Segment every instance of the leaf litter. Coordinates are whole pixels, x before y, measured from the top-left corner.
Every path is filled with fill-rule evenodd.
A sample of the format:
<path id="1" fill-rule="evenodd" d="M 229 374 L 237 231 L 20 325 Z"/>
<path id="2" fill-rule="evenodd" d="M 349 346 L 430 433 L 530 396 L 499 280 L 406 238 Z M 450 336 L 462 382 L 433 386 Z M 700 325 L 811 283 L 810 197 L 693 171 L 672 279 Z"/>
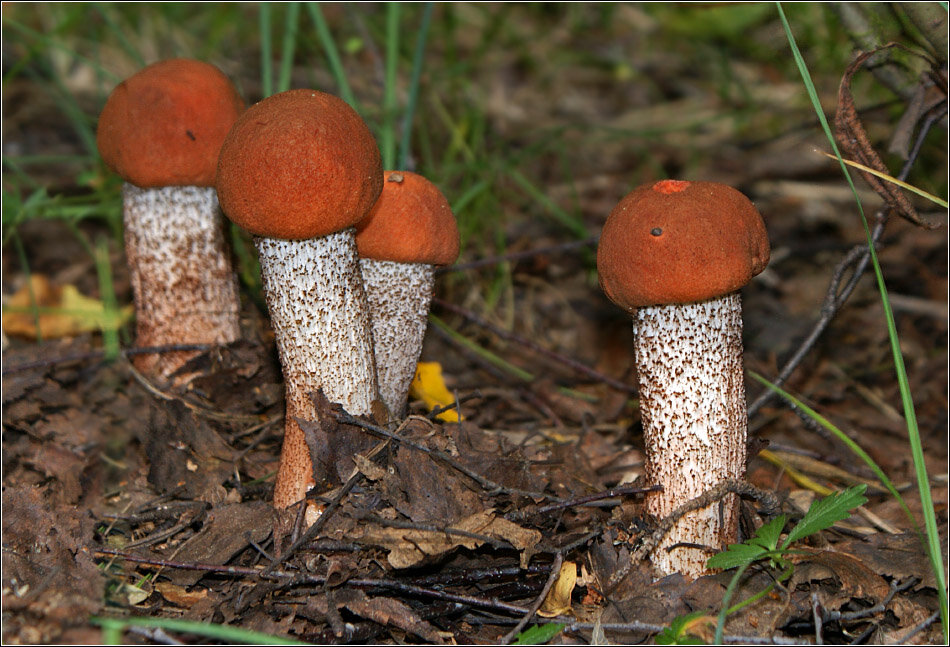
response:
<path id="1" fill-rule="evenodd" d="M 567 631 L 552 638 L 564 643 L 600 636 L 611 642 L 643 642 L 686 614 L 698 614 L 687 626 L 705 639 L 732 574 L 722 573 L 687 582 L 677 574 L 654 581 L 646 561 L 630 562 L 658 523 L 646 516 L 636 486 L 644 468 L 638 414 L 630 397 L 443 307 L 433 309 L 457 332 L 534 376 L 529 382 L 504 372 L 431 327 L 423 358 L 441 364 L 446 388 L 432 402 L 460 406 L 463 422 L 441 419 L 415 403 L 409 421 L 395 430 L 366 419 L 358 426 L 333 407 L 310 425 L 312 450 L 336 478 L 311 495 L 326 507 L 319 533 L 291 549 L 306 532 L 292 511 L 279 516 L 268 505 L 282 429 L 282 385 L 270 334 L 259 310 L 246 303 L 247 341 L 198 355 L 186 371 L 194 378 L 180 390 L 140 382 L 125 361 L 102 363 L 98 339 L 89 335 L 35 343 L 14 339 L 4 349 L 3 642 L 96 642 L 102 635 L 86 622 L 90 615 L 176 617 L 227 624 L 319 643 L 496 643 L 538 604 L 559 554 L 574 576 L 559 577 L 550 590 Z M 638 85 L 628 96 L 570 95 L 569 112 L 587 122 L 607 113 L 609 126 L 631 132 L 669 124 L 669 115 L 708 127 L 681 129 L 631 152 L 629 136 L 588 141 L 587 133 L 566 130 L 563 143 L 577 155 L 577 172 L 565 181 L 548 156 L 534 169 L 562 208 L 576 204 L 591 233 L 630 184 L 632 167 L 643 182 L 680 171 L 732 183 L 756 194 L 776 247 L 769 273 L 744 292 L 747 363 L 760 374 L 773 375 L 807 331 L 835 262 L 864 235 L 826 164 L 810 151 L 821 142 L 793 130 L 774 140 L 737 148 L 727 123 L 709 121 L 730 108 L 695 93 L 694 79 L 672 74 L 667 59 L 656 59 L 640 71 L 663 82 L 657 98 Z M 925 623 L 936 608 L 933 577 L 919 540 L 888 497 L 871 493 L 868 508 L 905 532 L 889 535 L 857 519 L 804 540 L 791 582 L 729 616 L 727 634 L 762 639 L 814 639 L 816 613 L 826 641 L 893 642 Z M 634 386 L 629 319 L 605 302 L 576 247 L 508 260 L 507 284 L 494 302 L 483 289 L 489 275 L 476 267 L 440 285 L 440 297 L 510 331 Z M 899 402 L 888 363 L 878 297 L 872 286 L 861 285 L 788 386 L 857 439 L 899 486 L 913 477 L 900 427 L 874 401 Z M 946 317 L 932 307 L 946 301 L 946 238 L 896 220 L 880 250 L 894 300 L 942 522 L 946 534 Z M 752 419 L 752 431 L 781 451 L 800 453 L 863 480 L 871 476 L 842 447 L 779 405 L 771 403 Z M 564 121 L 507 67 L 504 75 L 491 75 L 485 117 L 505 144 L 540 126 L 560 128 Z M 59 244 L 73 235 L 61 222 L 47 221 L 18 229 L 35 271 L 94 295 L 91 266 L 62 253 Z M 536 204 L 512 200 L 503 207 L 532 215 L 505 226 L 507 251 L 557 250 L 565 238 Z M 753 486 L 778 495 L 782 512 L 795 521 L 809 503 L 780 467 L 752 456 L 747 477 Z M 787 102 L 801 88 L 769 80 L 774 70 L 743 68 L 768 108 L 750 119 L 779 115 L 795 120 Z M 746 572 L 732 600 L 745 600 L 774 584 L 774 574 L 759 566 Z M 572 46 L 562 30 L 531 42 L 540 61 Z M 874 141 L 884 120 L 850 104 L 847 116 L 854 135 L 855 118 Z M 749 499 L 742 508 L 746 538 L 771 518 Z M 26 285 L 21 267 L 4 254 L 5 294 Z M 615 86 L 615 66 L 579 77 L 592 88 Z M 116 285 L 121 303 L 130 302 L 120 254 L 114 248 Z M 938 642 L 938 628 L 931 624 L 913 641 Z M 844 485 L 827 469 L 825 485 Z M 687 159 L 697 145 L 709 156 Z M 919 513 L 917 498 L 907 491 L 908 504 Z M 624 5 L 621 18 L 641 11 Z M 914 128 L 901 124 L 905 141 Z M 93 223 L 78 226 L 99 235 Z"/>

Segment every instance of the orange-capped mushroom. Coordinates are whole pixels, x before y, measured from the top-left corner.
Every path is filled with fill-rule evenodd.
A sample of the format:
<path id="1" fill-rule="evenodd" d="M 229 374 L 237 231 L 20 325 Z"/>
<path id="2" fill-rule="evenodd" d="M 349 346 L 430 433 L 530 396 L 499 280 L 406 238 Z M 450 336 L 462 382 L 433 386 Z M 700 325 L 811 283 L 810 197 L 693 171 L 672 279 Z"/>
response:
<path id="1" fill-rule="evenodd" d="M 213 65 L 190 59 L 169 59 L 148 66 L 119 84 L 110 95 L 100 115 L 97 131 L 97 146 L 104 162 L 127 182 L 142 188 L 173 186 L 213 187 L 219 150 L 232 125 L 246 106 L 230 79 Z"/>
<path id="2" fill-rule="evenodd" d="M 366 296 L 361 281 L 354 228 L 374 204 L 382 188 L 382 169 L 378 147 L 367 126 L 351 107 L 338 98 L 316 90 L 302 89 L 278 93 L 250 107 L 237 121 L 222 146 L 217 169 L 217 188 L 223 211 L 233 221 L 254 235 L 260 259 L 263 284 L 285 381 L 286 400 L 285 433 L 274 495 L 274 505 L 282 509 L 300 501 L 316 483 L 335 479 L 331 456 L 321 456 L 315 465 L 298 420 L 318 421 L 320 415 L 309 395 L 321 389 L 329 401 L 341 404 L 352 415 L 369 415 L 378 394 Z M 316 506 L 308 506 L 308 521 L 313 522 Z"/>
<path id="3" fill-rule="evenodd" d="M 648 511 L 661 519 L 726 478 L 741 479 L 745 471 L 747 414 L 743 377 L 741 304 L 738 290 L 765 268 L 769 258 L 768 237 L 759 212 L 743 194 L 727 186 L 708 182 L 666 180 L 634 189 L 613 209 L 603 228 L 596 258 L 601 286 L 610 299 L 633 314 L 634 350 L 640 385 L 640 407 L 646 448 L 648 480 L 664 488 L 647 496 Z M 707 574 L 705 546 L 717 548 L 737 541 L 738 498 L 730 494 L 721 502 L 681 516 L 652 553 L 653 567 L 661 576 L 678 571 L 691 578 Z"/>
<path id="4" fill-rule="evenodd" d="M 118 85 L 109 96 L 99 117 L 96 142 L 104 162 L 126 181 L 123 190 L 125 246 L 136 309 L 136 344 L 141 347 L 183 344 L 223 344 L 239 339 L 239 303 L 237 283 L 213 184 L 218 153 L 226 134 L 245 106 L 230 80 L 212 64 L 188 59 L 171 59 L 147 66 Z M 138 354 L 133 361 L 138 370 L 165 379 L 197 353 Z"/>
<path id="5" fill-rule="evenodd" d="M 408 171 L 386 171 L 382 193 L 370 213 L 357 226 L 357 246 L 361 257 L 360 265 L 371 313 L 374 349 L 381 398 L 393 416 L 402 417 L 409 389 L 421 351 L 434 284 L 434 266 L 451 264 L 459 254 L 459 231 L 449 203 L 439 189 L 423 176 Z"/>
<path id="6" fill-rule="evenodd" d="M 700 301 L 736 291 L 764 269 L 769 260 L 769 246 L 764 224 L 756 208 L 743 194 L 731 187 L 719 183 L 667 180 L 637 188 L 622 199 L 612 211 L 604 227 L 598 249 L 597 265 L 601 284 L 608 297 L 626 310 L 647 306 Z"/>

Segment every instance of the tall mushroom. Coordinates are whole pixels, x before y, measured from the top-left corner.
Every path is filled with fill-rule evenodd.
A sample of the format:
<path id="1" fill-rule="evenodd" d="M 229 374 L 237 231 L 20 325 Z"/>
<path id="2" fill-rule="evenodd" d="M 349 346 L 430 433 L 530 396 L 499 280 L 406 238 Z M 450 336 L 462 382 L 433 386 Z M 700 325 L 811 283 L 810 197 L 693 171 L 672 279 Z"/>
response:
<path id="1" fill-rule="evenodd" d="M 450 264 L 459 253 L 459 231 L 449 203 L 439 189 L 424 177 L 408 171 L 386 171 L 381 195 L 370 213 L 358 224 L 356 237 L 363 279 L 371 314 L 374 348 L 381 399 L 394 417 L 402 417 L 427 326 L 427 317 L 434 286 L 434 266 Z"/>
<path id="2" fill-rule="evenodd" d="M 767 234 L 761 217 L 750 201 L 735 189 L 716 183 L 667 180 L 638 188 L 626 196 L 612 211 L 603 228 L 596 259 L 602 289 L 612 301 L 633 314 L 635 357 L 640 383 L 640 407 L 647 457 L 647 475 L 650 483 L 662 485 L 664 490 L 647 496 L 648 510 L 660 519 L 725 478 L 741 478 L 745 471 L 747 418 L 743 376 L 741 303 L 738 290 L 766 267 L 770 255 Z M 658 574 L 678 572 L 694 578 L 706 573 L 707 551 L 692 545 L 719 548 L 737 539 L 738 499 L 731 494 L 723 501 L 687 515 L 677 522 L 651 556 Z"/>
<path id="3" fill-rule="evenodd" d="M 285 381 L 286 403 L 285 432 L 273 504 L 280 509 L 301 501 L 317 481 L 330 477 L 320 465 L 314 470 L 305 436 L 296 419 L 319 420 L 309 393 L 322 389 L 327 398 L 355 415 L 370 414 L 377 392 L 368 310 L 360 275 L 355 238 L 355 226 L 375 204 L 383 185 L 380 153 L 371 132 L 355 111 L 339 98 L 314 90 L 300 89 L 278 93 L 250 107 L 235 124 L 222 146 L 218 165 L 217 190 L 225 215 L 256 237 L 265 292 Z"/>
<path id="4" fill-rule="evenodd" d="M 189 343 L 223 344 L 239 339 L 239 302 L 237 282 L 213 185 L 219 148 L 229 130 L 245 106 L 229 79 L 213 65 L 189 59 L 171 59 L 147 66 L 118 85 L 108 98 L 98 121 L 97 146 L 104 162 L 125 180 L 123 191 L 125 245 L 136 311 L 136 342 L 139 347 Z M 138 355 L 133 363 L 141 371 L 166 379 L 196 353 L 192 352 Z"/>

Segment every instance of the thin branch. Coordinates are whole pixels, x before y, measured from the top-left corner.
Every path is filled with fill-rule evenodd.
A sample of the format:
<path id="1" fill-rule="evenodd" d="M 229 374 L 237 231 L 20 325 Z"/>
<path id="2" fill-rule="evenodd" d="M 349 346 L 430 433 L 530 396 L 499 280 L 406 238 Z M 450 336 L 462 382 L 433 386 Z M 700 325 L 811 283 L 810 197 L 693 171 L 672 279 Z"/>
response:
<path id="1" fill-rule="evenodd" d="M 845 257 L 835 268 L 821 308 L 821 314 L 811 331 L 772 381 L 777 386 L 782 386 L 811 351 L 823 333 L 848 299 L 862 277 L 870 261 L 869 248 L 867 244 L 859 244 L 852 248 Z M 902 181 L 906 179 L 917 159 L 923 141 L 937 120 L 928 115 L 922 126 L 910 156 L 896 178 Z M 875 214 L 875 224 L 871 234 L 871 243 L 877 248 L 886 223 L 889 207 L 884 207 Z M 754 417 L 759 410 L 777 396 L 773 390 L 767 389 L 761 393 L 748 409 L 748 417 Z M 848 269 L 854 267 L 847 282 L 842 289 L 841 284 Z"/>
<path id="2" fill-rule="evenodd" d="M 388 430 L 355 417 L 345 412 L 333 414 L 337 421 L 346 424 L 359 427 L 381 437 L 392 440 L 397 443 L 418 451 L 428 454 L 434 458 L 445 463 L 476 482 L 491 495 L 505 493 L 560 502 L 564 499 L 542 492 L 530 491 L 504 486 L 484 477 L 464 466 L 447 454 L 436 449 L 432 449 Z"/>
<path id="3" fill-rule="evenodd" d="M 107 352 L 103 350 L 98 350 L 23 363 L 3 368 L 0 374 L 4 375 L 39 368 L 48 368 L 56 365 L 84 361 L 103 359 Z M 128 357 L 146 354 L 159 354 L 171 352 L 190 351 L 208 351 L 218 346 L 211 344 L 169 344 L 155 346 L 121 349 L 120 352 L 123 356 Z"/>
<path id="4" fill-rule="evenodd" d="M 540 608 L 544 601 L 560 574 L 561 567 L 563 563 L 563 556 L 559 551 L 556 555 L 551 567 L 551 571 L 547 580 L 542 590 L 527 612 L 522 617 L 520 621 L 501 639 L 500 644 L 505 645 L 509 645 L 527 624 Z"/>
<path id="5" fill-rule="evenodd" d="M 632 386 L 605 374 L 574 359 L 552 350 L 546 348 L 518 334 L 502 329 L 469 310 L 438 298 L 433 298 L 432 303 L 457 314 L 469 321 L 489 331 L 496 336 L 518 344 L 554 361 L 566 366 L 575 372 L 605 384 L 623 393 L 635 394 L 636 390 Z"/>
<path id="6" fill-rule="evenodd" d="M 611 576 L 607 583 L 606 591 L 608 596 L 629 572 L 634 564 L 639 562 L 652 552 L 677 521 L 687 514 L 713 504 L 729 494 L 736 494 L 744 498 L 750 498 L 759 502 L 766 511 L 773 512 L 779 510 L 779 503 L 773 493 L 757 488 L 746 482 L 734 479 L 724 479 L 713 487 L 676 508 L 667 516 L 660 520 L 655 530 L 642 540 L 641 544 L 632 554 L 629 561 Z"/>
<path id="7" fill-rule="evenodd" d="M 579 248 L 595 246 L 599 240 L 599 236 L 592 236 L 582 240 L 572 241 L 555 245 L 479 259 L 474 261 L 454 265 L 446 267 L 439 267 L 435 270 L 437 274 L 443 273 L 467 271 L 484 267 L 500 265 L 504 263 L 522 260 L 545 254 L 561 253 Z"/>

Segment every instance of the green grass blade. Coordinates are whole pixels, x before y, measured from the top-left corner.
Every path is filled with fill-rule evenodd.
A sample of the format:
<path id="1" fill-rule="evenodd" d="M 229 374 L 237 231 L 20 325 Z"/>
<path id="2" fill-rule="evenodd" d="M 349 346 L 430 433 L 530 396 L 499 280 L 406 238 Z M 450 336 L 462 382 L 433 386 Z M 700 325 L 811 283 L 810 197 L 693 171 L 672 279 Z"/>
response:
<path id="1" fill-rule="evenodd" d="M 898 337 L 894 318 L 882 272 L 870 231 L 856 188 L 835 142 L 833 134 L 825 117 L 807 66 L 799 50 L 781 4 L 776 2 L 779 15 L 795 60 L 800 72 L 817 116 L 837 158 L 843 173 L 853 193 L 864 228 L 872 263 L 882 302 L 904 413 L 926 528 L 926 546 L 937 583 L 942 628 L 944 640 L 950 640 L 950 613 L 948 609 L 947 588 L 939 535 L 937 530 L 932 498 L 914 406 Z"/>
<path id="2" fill-rule="evenodd" d="M 559 623 L 547 623 L 532 626 L 518 634 L 515 638 L 511 645 L 542 645 L 547 643 L 563 630 L 566 625 Z"/>
<path id="3" fill-rule="evenodd" d="M 714 644 L 720 645 L 723 644 L 723 636 L 726 618 L 730 610 L 729 604 L 737 588 L 739 582 L 742 576 L 750 564 L 749 563 L 739 566 L 728 584 L 723 596 L 721 609 L 717 617 L 717 622 L 714 639 Z"/>
<path id="4" fill-rule="evenodd" d="M 433 7 L 433 2 L 427 2 L 424 6 L 421 22 L 417 34 L 416 47 L 414 53 L 407 102 L 402 122 L 400 146 L 395 168 L 400 169 L 406 169 L 408 164 L 411 142 L 412 124 L 418 99 L 425 49 L 430 26 Z"/>
<path id="5" fill-rule="evenodd" d="M 294 645 L 306 645 L 307 643 L 227 625 L 206 623 L 196 621 L 170 618 L 130 617 L 119 618 L 94 616 L 89 620 L 92 624 L 100 626 L 110 637 L 114 637 L 129 626 L 153 628 L 159 628 L 165 630 L 192 634 L 211 638 L 225 642 L 241 644 Z"/>
<path id="6" fill-rule="evenodd" d="M 262 2 L 259 7 L 260 38 L 261 58 L 261 77 L 262 93 L 265 98 L 273 94 L 272 53 L 271 28 L 271 6 L 269 2 Z"/>
<path id="7" fill-rule="evenodd" d="M 387 170 L 396 170 L 394 166 L 396 159 L 396 92 L 399 50 L 399 34 L 400 2 L 387 2 L 386 7 L 386 39 L 385 72 L 383 100 L 383 117 L 380 132 L 380 146 L 383 168 Z"/>
<path id="8" fill-rule="evenodd" d="M 916 520 L 894 484 L 872 458 L 851 438 L 832 423 L 798 399 L 781 388 L 773 384 L 757 373 L 749 371 L 750 376 L 789 402 L 830 432 L 843 443 L 869 467 L 885 488 L 898 502 L 915 528 L 919 530 Z"/>
<path id="9" fill-rule="evenodd" d="M 510 169 L 508 176 L 534 200 L 545 207 L 555 220 L 565 227 L 580 239 L 585 239 L 589 237 L 590 233 L 580 218 L 567 212 L 551 200 L 548 196 L 532 183 L 517 169 Z"/>
<path id="10" fill-rule="evenodd" d="M 282 37 L 282 52 L 276 88 L 276 92 L 282 92 L 290 89 L 297 34 L 299 23 L 299 12 L 300 6 L 298 2 L 291 2 L 286 7 L 287 12 L 285 18 L 284 29 Z"/>
<path id="11" fill-rule="evenodd" d="M 324 50 L 332 74 L 339 89 L 341 98 L 357 111 L 361 112 L 359 106 L 347 80 L 337 48 L 318 2 L 308 2 L 306 6 L 315 25 L 319 40 Z"/>
<path id="12" fill-rule="evenodd" d="M 104 5 L 101 3 L 94 3 L 92 6 L 103 20 L 126 54 L 140 67 L 144 67 L 146 62 L 138 48 L 132 44 L 126 36 L 127 31 L 114 20 L 112 13 L 115 5 L 111 3 Z"/>
<path id="13" fill-rule="evenodd" d="M 40 324 L 40 311 L 35 293 L 32 284 L 32 275 L 29 262 L 24 245 L 18 233 L 14 230 L 12 237 L 17 253 L 22 268 L 25 276 L 27 289 L 30 297 L 30 305 L 32 312 L 33 323 L 36 329 L 36 341 L 41 344 L 43 340 Z"/>
<path id="14" fill-rule="evenodd" d="M 106 359 L 111 362 L 120 356 L 120 346 L 118 333 L 121 317 L 113 284 L 111 267 L 109 259 L 108 240 L 105 236 L 100 236 L 96 242 L 94 258 L 99 282 L 100 297 L 104 307 L 104 323 L 102 327 L 103 343 Z"/>

